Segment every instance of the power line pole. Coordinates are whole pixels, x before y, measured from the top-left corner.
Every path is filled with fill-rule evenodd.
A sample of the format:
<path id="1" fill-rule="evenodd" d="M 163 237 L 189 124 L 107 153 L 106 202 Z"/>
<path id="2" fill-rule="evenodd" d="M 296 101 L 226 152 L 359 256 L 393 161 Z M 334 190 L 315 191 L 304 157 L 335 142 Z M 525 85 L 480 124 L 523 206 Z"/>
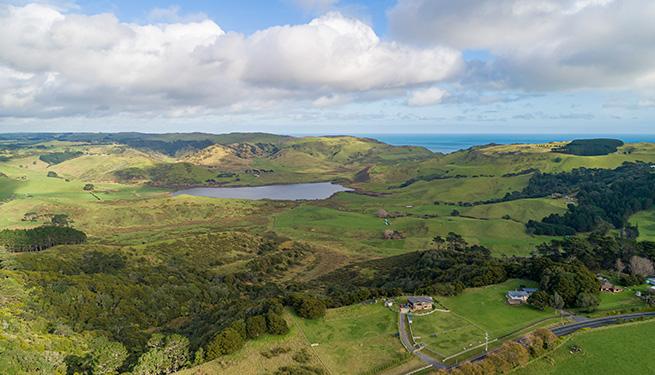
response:
<path id="1" fill-rule="evenodd" d="M 488 332 L 485 332 L 485 352 L 489 351 L 488 350 L 489 337 Z"/>

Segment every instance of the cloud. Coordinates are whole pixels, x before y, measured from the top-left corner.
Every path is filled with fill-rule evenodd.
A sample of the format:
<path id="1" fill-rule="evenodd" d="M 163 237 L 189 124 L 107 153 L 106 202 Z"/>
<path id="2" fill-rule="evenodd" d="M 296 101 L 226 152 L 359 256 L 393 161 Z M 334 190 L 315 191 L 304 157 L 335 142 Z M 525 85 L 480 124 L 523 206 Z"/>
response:
<path id="1" fill-rule="evenodd" d="M 655 86 L 655 23 L 655 2 L 645 0 L 459 0 L 400 0 L 388 13 L 391 32 L 394 37 L 406 43 L 423 46 L 446 45 L 462 50 L 473 49 L 490 51 L 494 59 L 484 65 L 485 71 L 479 65 L 475 73 L 494 78 L 494 83 L 503 87 L 533 90 L 551 90 L 589 88 L 634 88 Z"/>
<path id="2" fill-rule="evenodd" d="M 306 12 L 324 12 L 330 9 L 339 3 L 339 0 L 292 0 L 290 1 L 299 7 Z"/>
<path id="3" fill-rule="evenodd" d="M 319 106 L 334 105 L 346 98 L 352 100 L 390 97 L 417 86 L 424 86 L 450 79 L 462 68 L 461 54 L 455 50 L 438 46 L 412 47 L 401 43 L 382 41 L 367 23 L 335 13 L 329 13 L 306 24 L 271 27 L 248 35 L 225 31 L 210 19 L 178 20 L 167 23 L 135 24 L 122 22 L 110 13 L 91 15 L 67 13 L 48 6 L 31 4 L 23 7 L 0 6 L 0 84 L 0 117 L 51 117 L 76 115 L 97 116 L 132 113 L 175 116 L 182 115 L 196 116 L 228 111 L 243 112 L 308 102 Z M 173 8 L 166 17 L 177 14 Z"/>
<path id="4" fill-rule="evenodd" d="M 447 91 L 439 88 L 434 87 L 432 88 L 424 89 L 415 91 L 410 94 L 407 100 L 407 105 L 414 107 L 427 106 L 437 104 L 441 102 L 444 97 L 448 94 Z"/>

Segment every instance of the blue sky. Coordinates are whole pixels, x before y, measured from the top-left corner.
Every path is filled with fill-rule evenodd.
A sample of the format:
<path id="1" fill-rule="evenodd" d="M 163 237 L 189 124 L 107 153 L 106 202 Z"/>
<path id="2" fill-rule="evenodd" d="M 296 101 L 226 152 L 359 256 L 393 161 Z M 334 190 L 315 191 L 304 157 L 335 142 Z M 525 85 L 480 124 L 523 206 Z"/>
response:
<path id="1" fill-rule="evenodd" d="M 0 1 L 0 131 L 260 131 L 292 133 L 655 133 L 655 4 L 647 0 L 460 0 L 373 0 L 139 1 Z"/>

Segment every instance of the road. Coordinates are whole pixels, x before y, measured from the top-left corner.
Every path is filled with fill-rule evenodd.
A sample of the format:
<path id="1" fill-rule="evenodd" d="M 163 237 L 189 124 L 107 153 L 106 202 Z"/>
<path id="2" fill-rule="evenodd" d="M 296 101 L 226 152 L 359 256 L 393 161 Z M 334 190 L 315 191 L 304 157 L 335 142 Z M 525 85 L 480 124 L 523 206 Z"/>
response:
<path id="1" fill-rule="evenodd" d="M 614 324 L 618 322 L 635 319 L 655 317 L 655 312 L 640 312 L 636 313 L 624 314 L 599 318 L 579 320 L 573 323 L 557 327 L 551 329 L 552 332 L 559 337 L 571 334 L 581 329 L 588 328 L 594 328 Z M 416 349 L 412 344 L 413 340 L 410 339 L 406 321 L 406 314 L 399 313 L 399 336 L 404 347 L 411 353 L 415 355 L 425 363 L 432 366 L 437 369 L 450 367 L 430 356 Z M 483 353 L 468 359 L 471 361 L 478 361 L 486 357 L 488 353 Z"/>
<path id="2" fill-rule="evenodd" d="M 564 336 L 584 328 L 595 328 L 616 323 L 617 322 L 641 318 L 655 317 L 655 312 L 642 312 L 640 313 L 635 313 L 618 315 L 586 320 L 554 328 L 550 330 L 558 336 Z"/>

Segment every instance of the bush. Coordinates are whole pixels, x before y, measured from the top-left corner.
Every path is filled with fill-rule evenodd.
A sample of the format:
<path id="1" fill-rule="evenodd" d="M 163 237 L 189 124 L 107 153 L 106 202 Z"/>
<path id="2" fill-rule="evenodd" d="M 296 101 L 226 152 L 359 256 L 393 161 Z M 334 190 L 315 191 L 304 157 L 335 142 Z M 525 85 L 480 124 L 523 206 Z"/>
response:
<path id="1" fill-rule="evenodd" d="M 272 311 L 269 311 L 266 316 L 267 329 L 268 333 L 276 335 L 284 335 L 288 333 L 289 329 L 286 320 L 281 316 Z"/>
<path id="2" fill-rule="evenodd" d="M 266 333 L 267 329 L 266 318 L 261 315 L 256 315 L 247 318 L 245 322 L 246 326 L 246 333 L 248 338 L 256 338 Z"/>
<path id="3" fill-rule="evenodd" d="M 325 303 L 320 299 L 316 297 L 307 295 L 293 295 L 291 298 L 291 303 L 295 310 L 297 314 L 301 317 L 308 319 L 317 319 L 322 317 L 325 315 L 326 307 Z"/>
<path id="4" fill-rule="evenodd" d="M 298 352 L 293 355 L 293 360 L 299 363 L 303 364 L 308 363 L 311 359 L 311 357 L 307 350 L 303 348 Z"/>
<path id="5" fill-rule="evenodd" d="M 222 355 L 234 353 L 242 348 L 244 344 L 243 337 L 235 330 L 231 328 L 227 328 L 222 331 L 213 338 L 206 347 L 207 359 L 211 360 L 217 358 Z"/>

